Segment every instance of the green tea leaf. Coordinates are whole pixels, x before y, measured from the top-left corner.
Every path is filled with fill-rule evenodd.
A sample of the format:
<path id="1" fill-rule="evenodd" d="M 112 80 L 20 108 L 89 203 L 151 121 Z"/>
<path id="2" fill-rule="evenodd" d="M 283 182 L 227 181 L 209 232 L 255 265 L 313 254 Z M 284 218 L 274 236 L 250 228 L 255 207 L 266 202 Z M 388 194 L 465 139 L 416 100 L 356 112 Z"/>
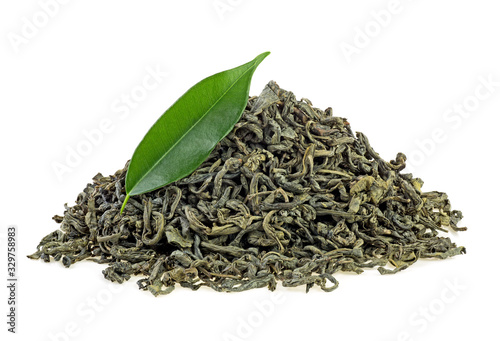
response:
<path id="1" fill-rule="evenodd" d="M 137 147 L 131 159 L 126 177 L 126 189 L 127 195 L 122 206 L 122 212 L 130 196 L 148 192 L 185 177 L 195 170 L 208 156 L 217 143 L 230 132 L 239 119 L 247 103 L 251 79 L 256 68 L 270 52 L 264 52 L 251 61 L 238 67 L 212 75 L 196 84 L 185 93 L 157 120 L 144 137 Z"/>

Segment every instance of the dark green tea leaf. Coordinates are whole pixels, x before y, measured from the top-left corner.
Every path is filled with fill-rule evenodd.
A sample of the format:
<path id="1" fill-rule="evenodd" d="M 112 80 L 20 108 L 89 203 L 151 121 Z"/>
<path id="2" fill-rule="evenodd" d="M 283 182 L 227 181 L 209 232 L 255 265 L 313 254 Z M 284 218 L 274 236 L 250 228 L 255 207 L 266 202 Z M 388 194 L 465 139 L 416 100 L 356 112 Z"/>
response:
<path id="1" fill-rule="evenodd" d="M 180 179 L 188 175 L 198 167 L 208 156 L 217 143 L 228 134 L 239 119 L 247 103 L 251 79 L 256 68 L 270 52 L 264 52 L 251 61 L 238 67 L 212 75 L 196 84 L 178 99 L 157 121 L 150 129 L 139 144 L 132 157 L 126 176 L 126 198 L 122 206 L 122 212 L 129 197 L 135 195 L 148 192 Z"/>
<path id="2" fill-rule="evenodd" d="M 307 293 L 314 285 L 329 293 L 340 285 L 334 276 L 338 272 L 363 273 L 366 269 L 375 268 L 383 275 L 396 273 L 408 268 L 422 258 L 444 259 L 466 253 L 466 248 L 457 245 L 439 232 L 464 231 L 468 228 L 457 225 L 463 217 L 461 211 L 453 210 L 447 194 L 439 191 L 423 192 L 422 180 L 402 171 L 406 165 L 406 156 L 399 152 L 394 160 L 386 161 L 374 150 L 366 136 L 360 132 L 354 133 L 346 118 L 332 116 L 331 107 L 324 111 L 270 81 L 258 97 L 251 97 L 240 120 L 197 170 L 181 180 L 140 196 L 142 202 L 127 206 L 122 215 L 116 213 L 116 207 L 124 191 L 128 165 L 109 176 L 97 175 L 78 197 L 75 206 L 65 208 L 63 217 L 57 215 L 52 219 L 61 224 L 60 229 L 43 237 L 34 253 L 28 258 L 61 261 L 66 268 L 79 261 L 91 259 L 108 265 L 102 272 L 107 280 L 122 283 L 134 276 L 141 276 L 137 283 L 141 290 L 147 290 L 155 296 L 169 294 L 178 286 L 197 290 L 202 286 L 221 292 L 235 292 L 266 287 L 273 292 L 280 281 L 283 287 L 304 286 Z"/>

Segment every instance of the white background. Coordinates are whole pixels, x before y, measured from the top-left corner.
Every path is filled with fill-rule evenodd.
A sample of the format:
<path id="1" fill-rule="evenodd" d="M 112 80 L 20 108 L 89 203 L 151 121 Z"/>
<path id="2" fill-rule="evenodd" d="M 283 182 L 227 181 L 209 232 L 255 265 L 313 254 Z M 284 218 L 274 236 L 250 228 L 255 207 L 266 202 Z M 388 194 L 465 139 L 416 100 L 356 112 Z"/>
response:
<path id="1" fill-rule="evenodd" d="M 500 23 L 496 1 L 288 1 L 241 0 L 171 1 L 72 1 L 43 9 L 43 1 L 3 1 L 0 7 L 0 108 L 1 116 L 0 215 L 2 268 L 6 268 L 6 229 L 9 224 L 18 226 L 18 334 L 6 333 L 7 295 L 6 270 L 1 270 L 0 321 L 2 340 L 41 340 L 140 339 L 269 340 L 273 339 L 412 340 L 465 340 L 497 337 L 499 295 L 497 277 L 499 228 L 498 217 L 498 132 L 500 101 Z M 134 279 L 121 286 L 104 280 L 101 265 L 83 261 L 67 269 L 60 264 L 28 260 L 24 255 L 32 253 L 41 238 L 59 227 L 50 217 L 64 212 L 63 203 L 73 204 L 78 194 L 98 171 L 109 175 L 124 165 L 149 127 L 185 90 L 206 76 L 241 64 L 268 50 L 272 53 L 256 71 L 250 93 L 256 96 L 270 79 L 323 109 L 331 105 L 334 114 L 348 118 L 354 130 L 364 132 L 384 159 L 391 160 L 400 150 L 409 157 L 408 171 L 425 180 L 424 190 L 448 192 L 454 209 L 463 210 L 469 231 L 449 236 L 467 249 L 467 254 L 443 261 L 421 261 L 395 276 L 380 276 L 375 269 L 360 275 L 339 274 L 340 287 L 330 294 L 314 288 L 306 295 L 303 288 L 289 289 L 279 286 L 274 295 L 264 289 L 234 294 L 177 288 L 172 294 L 158 298 L 137 289 Z M 95 131 L 104 120 L 111 126 L 80 159 L 66 160 L 71 151 L 89 143 L 84 131 Z M 150 69 L 161 73 L 155 88 L 141 93 L 139 88 Z M 124 108 L 123 96 L 133 96 L 138 100 Z M 62 175 L 54 170 L 56 163 L 69 166 Z M 489 93 L 482 84 L 491 81 Z M 266 306 L 266 316 L 256 306 Z"/>

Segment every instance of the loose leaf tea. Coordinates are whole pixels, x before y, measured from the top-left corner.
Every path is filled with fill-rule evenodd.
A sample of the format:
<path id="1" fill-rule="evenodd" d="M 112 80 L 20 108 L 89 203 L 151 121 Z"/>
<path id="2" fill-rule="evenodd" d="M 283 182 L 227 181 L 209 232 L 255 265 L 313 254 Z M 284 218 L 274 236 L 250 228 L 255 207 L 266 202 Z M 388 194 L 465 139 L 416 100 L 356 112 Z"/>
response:
<path id="1" fill-rule="evenodd" d="M 293 94 L 270 82 L 259 97 L 251 97 L 241 118 L 228 135 L 220 141 L 201 165 L 190 175 L 153 191 L 130 199 L 121 216 L 120 209 L 125 198 L 125 176 L 128 165 L 107 178 L 98 173 L 78 197 L 75 206 L 66 207 L 64 215 L 53 217 L 62 227 L 42 239 L 36 252 L 28 257 L 45 261 L 60 260 L 67 267 L 80 260 L 88 259 L 109 265 L 103 272 L 105 278 L 121 283 L 136 275 L 144 276 L 138 281 L 139 287 L 155 295 L 171 293 L 176 284 L 195 290 L 205 285 L 217 291 L 232 292 L 264 287 L 274 290 L 279 280 L 285 288 L 305 285 L 307 291 L 316 284 L 325 291 L 333 291 L 339 284 L 332 275 L 339 271 L 361 273 L 366 268 L 376 267 L 381 274 L 392 274 L 407 268 L 421 258 L 445 258 L 465 253 L 465 249 L 438 234 L 449 230 L 463 231 L 457 224 L 462 217 L 461 211 L 452 211 L 447 195 L 439 191 L 423 192 L 421 179 L 403 173 L 406 157 L 400 152 L 393 161 L 384 161 L 374 150 L 364 134 L 352 132 L 347 119 L 332 116 L 330 107 L 324 111 L 313 107 L 308 99 L 297 100 Z"/>
<path id="2" fill-rule="evenodd" d="M 252 76 L 256 68 L 270 52 L 260 54 L 250 62 L 243 65 L 208 77 L 196 84 L 177 100 L 158 120 L 150 129 L 136 149 L 130 162 L 126 176 L 125 186 L 127 194 L 122 209 L 130 196 L 148 192 L 168 184 L 188 175 L 198 167 L 207 157 L 218 142 L 229 133 L 239 119 L 246 105 Z"/>

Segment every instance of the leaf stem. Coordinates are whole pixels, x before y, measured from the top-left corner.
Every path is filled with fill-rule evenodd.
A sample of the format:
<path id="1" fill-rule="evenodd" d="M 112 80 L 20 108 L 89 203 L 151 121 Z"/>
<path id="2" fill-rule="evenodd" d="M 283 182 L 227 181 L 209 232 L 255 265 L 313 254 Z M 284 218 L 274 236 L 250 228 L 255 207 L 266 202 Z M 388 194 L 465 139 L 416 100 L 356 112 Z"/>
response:
<path id="1" fill-rule="evenodd" d="M 131 195 L 127 194 L 125 199 L 122 205 L 120 212 L 120 214 L 123 214 L 123 211 L 127 203 L 129 198 L 131 197 L 129 196 Z"/>

